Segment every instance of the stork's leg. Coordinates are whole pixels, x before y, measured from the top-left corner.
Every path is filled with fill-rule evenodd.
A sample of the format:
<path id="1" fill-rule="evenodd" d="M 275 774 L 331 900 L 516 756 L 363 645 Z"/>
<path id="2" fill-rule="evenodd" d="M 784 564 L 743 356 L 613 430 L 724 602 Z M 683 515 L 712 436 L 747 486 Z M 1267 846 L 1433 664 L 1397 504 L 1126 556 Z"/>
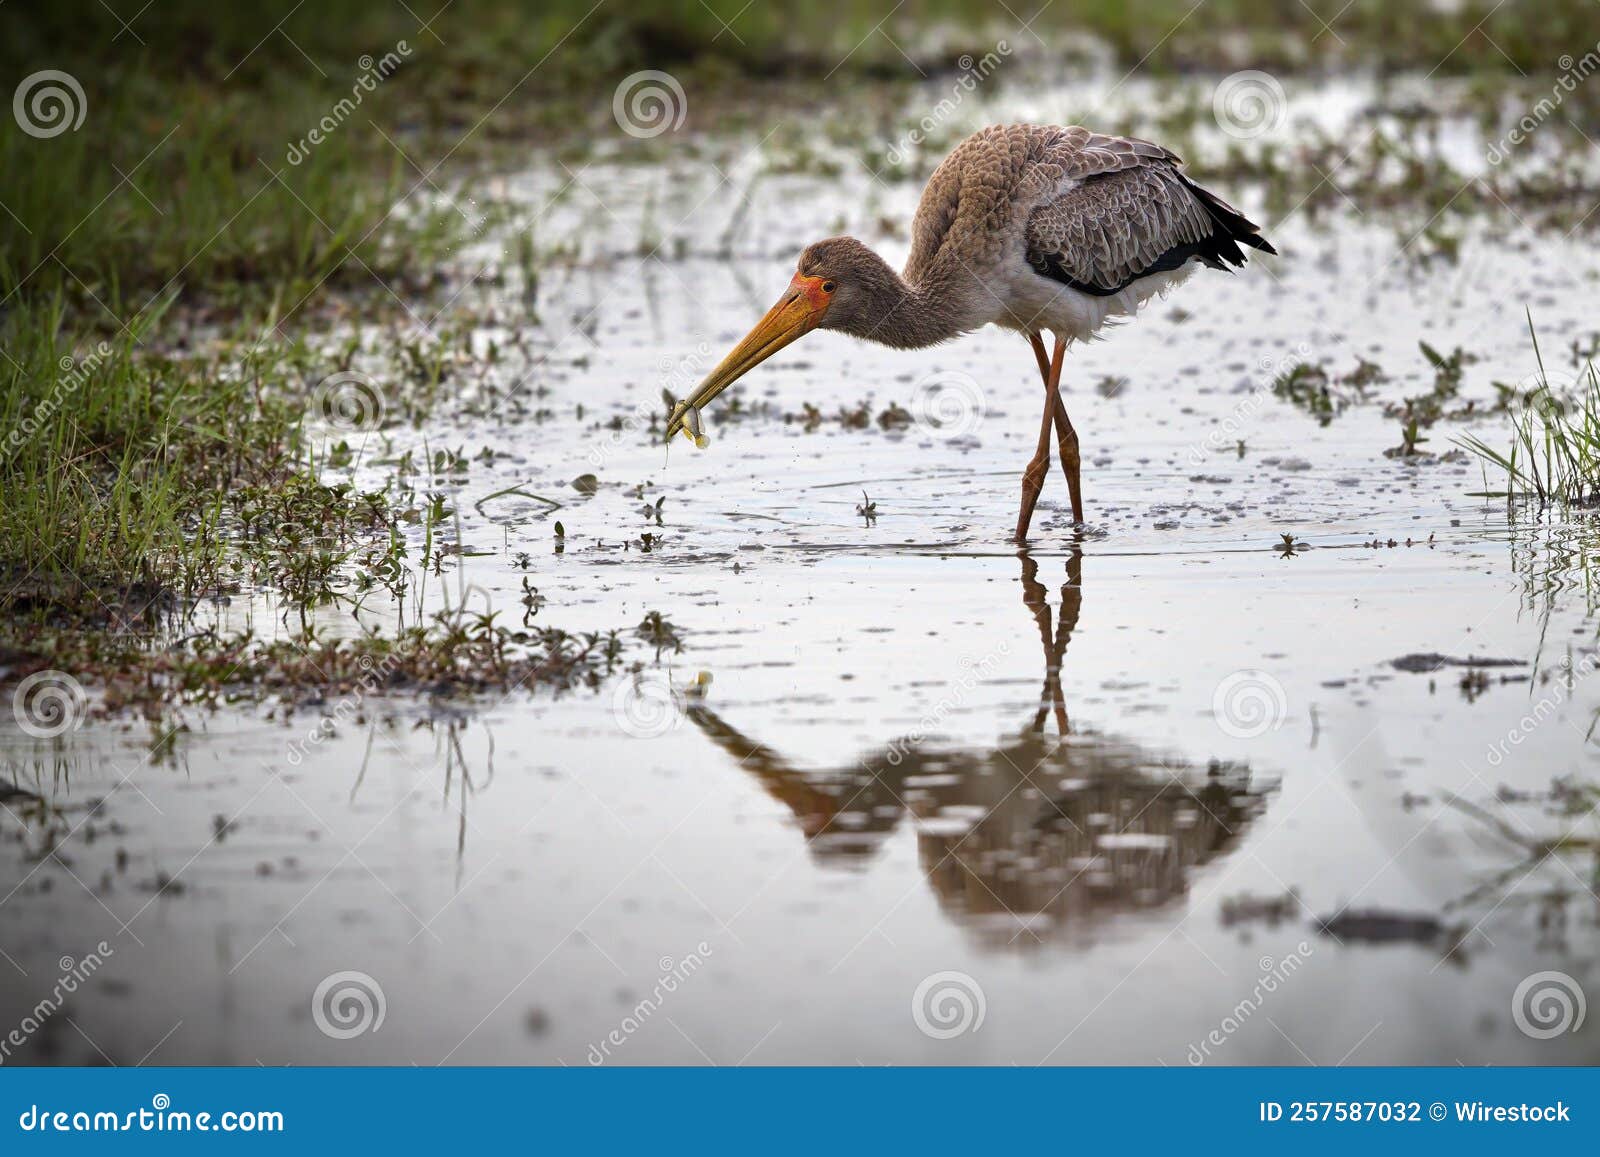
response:
<path id="1" fill-rule="evenodd" d="M 1051 356 L 1045 345 L 1041 333 L 1035 332 L 1029 334 L 1030 341 L 1041 377 L 1041 383 L 1048 393 L 1051 371 Z M 1057 435 L 1058 447 L 1062 446 L 1065 435 L 1070 428 L 1065 409 L 1058 396 L 1055 412 L 1055 424 Z M 1062 459 L 1063 475 L 1071 479 L 1067 468 L 1064 454 Z"/>
<path id="2" fill-rule="evenodd" d="M 1066 342 L 1058 340 L 1046 384 L 1046 396 L 1038 445 L 1035 456 L 1024 470 L 1022 502 L 1015 538 L 1019 543 L 1025 541 L 1031 518 L 1049 468 L 1050 458 L 1050 436 L 1058 401 L 1058 383 Z M 1069 490 L 1072 484 L 1072 476 L 1068 473 Z"/>
<path id="3" fill-rule="evenodd" d="M 1047 661 L 1047 671 L 1054 675 L 1053 698 L 1059 730 L 1062 735 L 1069 735 L 1070 727 L 1061 682 L 1064 653 L 1079 619 L 1082 601 L 1082 552 L 1075 544 L 1066 566 L 1068 580 L 1061 588 L 1061 603 L 1053 644 L 1053 651 Z"/>
<path id="4" fill-rule="evenodd" d="M 1025 606 L 1032 612 L 1038 627 L 1046 658 L 1046 679 L 1037 711 L 1029 730 L 1034 733 L 1043 734 L 1049 713 L 1047 702 L 1050 698 L 1052 685 L 1050 677 L 1055 644 L 1045 586 L 1037 580 L 1038 563 L 1025 548 L 1018 552 L 1022 560 L 1022 587 Z"/>
<path id="5" fill-rule="evenodd" d="M 1024 603 L 1034 616 L 1044 648 L 1046 674 L 1038 708 L 1029 730 L 1041 735 L 1053 708 L 1059 732 L 1063 736 L 1070 734 L 1071 729 L 1061 681 L 1064 653 L 1078 623 L 1082 600 L 1082 552 L 1075 545 L 1067 562 L 1068 581 L 1061 588 L 1061 603 L 1058 620 L 1052 630 L 1046 587 L 1037 578 L 1038 564 L 1026 548 L 1018 552 L 1022 560 L 1022 586 Z"/>
<path id="6" fill-rule="evenodd" d="M 1058 450 L 1064 475 L 1067 481 L 1075 522 L 1083 522 L 1083 511 L 1081 498 L 1080 459 L 1078 438 L 1059 394 L 1059 361 L 1054 371 L 1057 384 L 1056 400 L 1053 408 Z M 1031 333 L 1030 340 L 1047 394 L 1051 388 L 1052 360 L 1039 333 Z M 1064 347 L 1064 341 L 1058 337 L 1056 344 L 1058 357 Z"/>

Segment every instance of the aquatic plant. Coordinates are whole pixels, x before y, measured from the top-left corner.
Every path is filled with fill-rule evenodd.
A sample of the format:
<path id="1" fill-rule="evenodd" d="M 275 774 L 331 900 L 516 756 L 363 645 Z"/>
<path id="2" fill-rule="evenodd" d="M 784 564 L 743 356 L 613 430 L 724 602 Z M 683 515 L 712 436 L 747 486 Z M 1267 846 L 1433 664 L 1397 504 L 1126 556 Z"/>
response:
<path id="1" fill-rule="evenodd" d="M 1484 496 L 1534 500 L 1540 505 L 1592 505 L 1600 500 L 1600 378 L 1592 361 L 1578 381 L 1578 396 L 1564 399 L 1550 384 L 1530 314 L 1528 323 L 1538 369 L 1535 383 L 1512 412 L 1512 436 L 1510 446 L 1502 452 L 1475 435 L 1465 434 L 1456 439 L 1461 446 L 1504 473 L 1507 489 Z"/>

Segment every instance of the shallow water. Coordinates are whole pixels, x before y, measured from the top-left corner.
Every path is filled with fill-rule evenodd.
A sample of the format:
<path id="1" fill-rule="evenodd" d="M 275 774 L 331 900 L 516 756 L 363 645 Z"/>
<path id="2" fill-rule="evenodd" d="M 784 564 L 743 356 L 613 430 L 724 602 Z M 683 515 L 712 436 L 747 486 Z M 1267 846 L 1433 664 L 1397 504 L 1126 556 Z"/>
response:
<path id="1" fill-rule="evenodd" d="M 1598 686 L 1562 668 L 1594 653 L 1584 592 L 1536 576 L 1567 525 L 1518 525 L 1469 462 L 1385 458 L 1400 434 L 1379 406 L 1432 384 L 1416 340 L 1473 351 L 1464 397 L 1534 370 L 1521 309 L 1530 304 L 1548 350 L 1589 332 L 1597 262 L 1559 237 L 1486 221 L 1447 272 L 1418 273 L 1390 225 L 1353 213 L 1313 229 L 1295 215 L 1269 228 L 1284 255 L 1228 277 L 1206 271 L 1126 328 L 1068 355 L 1066 401 L 1082 437 L 1089 532 L 1073 534 L 1059 471 L 1049 479 L 1027 554 L 1007 542 L 1041 398 L 1029 351 L 994 330 L 912 355 L 813 334 L 738 385 L 746 414 L 708 413 L 711 448 L 663 447 L 627 419 L 690 387 L 782 288 L 800 245 L 843 222 L 899 259 L 903 245 L 872 223 L 908 214 L 915 189 L 795 175 L 748 185 L 690 160 L 670 168 L 545 166 L 494 191 L 535 208 L 553 235 L 609 218 L 613 230 L 539 291 L 544 328 L 493 372 L 526 403 L 438 421 L 398 442 L 499 452 L 444 488 L 461 518 L 461 554 L 427 596 L 517 614 L 525 575 L 545 599 L 536 619 L 576 631 L 627 628 L 659 610 L 683 638 L 593 693 L 523 692 L 471 703 L 382 698 L 323 706 L 338 734 L 311 741 L 318 711 L 185 713 L 192 730 L 165 746 L 139 724 L 89 724 L 49 741 L 3 732 L 8 778 L 43 799 L 6 799 L 1 1029 L 17 1023 L 103 940 L 105 965 L 5 1059 L 131 1063 L 1593 1063 L 1600 1055 L 1594 1023 L 1547 1037 L 1518 1028 L 1513 995 L 1530 975 L 1556 970 L 1597 992 L 1593 843 L 1542 857 L 1539 842 L 1597 825 L 1550 794 L 1556 777 L 1594 780 Z M 1394 378 L 1325 426 L 1270 393 L 1271 379 L 1301 357 L 1352 370 L 1360 354 Z M 478 340 L 504 342 L 520 287 L 472 282 L 462 298 L 486 316 Z M 1511 660 L 1507 666 L 1406 671 L 1392 662 L 1416 653 Z M 736 187 L 752 199 L 724 257 L 672 239 L 728 236 Z M 1435 453 L 1461 428 L 1501 441 L 1502 418 L 1433 428 Z M 644 258 L 628 249 L 648 203 L 663 245 Z M 265 597 L 228 613 L 270 628 L 276 611 Z M 499 260 L 507 240 L 489 235 L 462 265 Z M 348 982 L 371 992 L 368 1011 L 329 999 Z M 914 420 L 886 430 L 874 419 L 893 400 Z M 831 420 L 871 397 L 866 429 Z M 384 478 L 370 446 L 356 480 Z"/>

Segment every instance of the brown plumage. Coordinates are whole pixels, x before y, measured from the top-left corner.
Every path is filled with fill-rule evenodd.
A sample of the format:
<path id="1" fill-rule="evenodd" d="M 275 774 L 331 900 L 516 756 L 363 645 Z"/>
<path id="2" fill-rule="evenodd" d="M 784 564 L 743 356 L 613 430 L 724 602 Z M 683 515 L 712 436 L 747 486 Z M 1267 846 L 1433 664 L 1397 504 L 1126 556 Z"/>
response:
<path id="1" fill-rule="evenodd" d="M 854 237 L 832 237 L 805 248 L 787 294 L 672 415 L 668 437 L 684 428 L 685 418 L 753 366 L 813 328 L 833 329 L 898 348 L 921 348 L 993 323 L 1023 333 L 1033 346 L 1047 391 L 1039 451 L 1026 472 L 1017 538 L 1024 538 L 1049 459 L 1049 429 L 1054 425 L 1077 521 L 1082 520 L 1077 437 L 1057 396 L 1065 347 L 1133 314 L 1146 300 L 1182 282 L 1198 264 L 1222 270 L 1246 263 L 1241 245 L 1275 254 L 1254 224 L 1220 198 L 1187 179 L 1176 154 L 1150 141 L 1099 134 L 1081 126 L 1021 125 L 987 127 L 960 143 L 936 169 L 923 192 L 911 229 L 911 251 L 901 274 Z M 1046 353 L 1041 334 L 1048 329 L 1056 336 L 1053 355 Z"/>

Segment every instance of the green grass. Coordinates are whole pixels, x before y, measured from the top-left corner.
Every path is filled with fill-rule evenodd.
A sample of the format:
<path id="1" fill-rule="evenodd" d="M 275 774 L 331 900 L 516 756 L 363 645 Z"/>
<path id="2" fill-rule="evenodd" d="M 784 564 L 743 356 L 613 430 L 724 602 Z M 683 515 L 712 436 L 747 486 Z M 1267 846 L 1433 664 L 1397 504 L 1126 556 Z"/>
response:
<path id="1" fill-rule="evenodd" d="M 1588 506 L 1600 502 L 1600 374 L 1591 360 L 1578 378 L 1576 397 L 1565 396 L 1551 384 L 1530 317 L 1529 328 L 1538 369 L 1536 382 L 1519 397 L 1507 400 L 1512 410 L 1510 446 L 1501 451 L 1474 435 L 1462 435 L 1459 443 L 1505 476 L 1507 489 L 1487 496 L 1530 500 L 1542 506 Z"/>
<path id="2" fill-rule="evenodd" d="M 101 85 L 85 85 L 90 113 L 82 130 L 42 139 L 29 135 L 9 116 L 0 121 L 0 165 L 7 174 L 0 217 L 0 302 L 62 294 L 74 311 L 103 328 L 131 325 L 169 290 L 223 307 L 264 296 L 287 310 L 340 271 L 404 281 L 444 250 L 448 218 L 406 223 L 407 246 L 397 247 L 389 214 L 397 198 L 420 179 L 402 155 L 365 124 L 347 123 L 296 167 L 285 160 L 288 143 L 301 138 L 330 107 L 328 95 L 277 80 L 257 90 L 163 83 L 149 76 L 111 76 Z M 382 89 L 370 110 L 381 117 Z"/>
<path id="3" fill-rule="evenodd" d="M 229 490 L 243 484 L 282 480 L 299 468 L 293 455 L 298 416 L 288 401 L 261 387 L 273 368 L 260 359 L 227 366 L 218 359 L 172 358 L 138 349 L 163 319 L 159 303 L 127 331 L 75 342 L 64 328 L 65 307 L 58 301 L 23 304 L 10 318 L 6 360 L 0 366 L 0 472 L 6 495 L 0 506 L 0 554 L 5 574 L 3 605 L 71 606 L 108 613 L 166 591 L 193 592 L 211 585 L 219 558 L 218 518 Z"/>
<path id="4" fill-rule="evenodd" d="M 1561 54 L 1580 55 L 1595 44 L 1593 8 L 1586 0 L 1464 0 L 1454 12 L 1431 3 L 1358 0 L 1209 0 L 1198 11 L 1193 0 L 1106 0 L 1094 5 L 997 4 L 992 0 L 907 0 L 897 7 L 877 0 L 843 0 L 829 5 L 747 4 L 740 0 L 453 0 L 408 5 L 331 0 L 295 11 L 291 0 L 254 7 L 162 0 L 133 19 L 131 35 L 99 3 L 78 1 L 38 8 L 8 30 L 13 58 L 35 62 L 64 47 L 107 60 L 138 55 L 134 34 L 152 47 L 151 66 L 175 75 L 241 76 L 252 82 L 283 68 L 303 77 L 307 57 L 325 69 L 408 36 L 438 59 L 458 88 L 484 86 L 496 98 L 558 42 L 573 49 L 545 64 L 560 82 L 639 68 L 668 68 L 708 59 L 765 76 L 781 70 L 831 72 L 848 51 L 853 69 L 880 72 L 906 68 L 903 52 L 926 61 L 932 53 L 929 29 L 965 31 L 972 42 L 1000 36 L 1065 48 L 1070 36 L 1093 35 L 1111 46 L 1119 63 L 1164 71 L 1217 64 L 1224 39 L 1242 43 L 1260 66 L 1341 60 L 1382 68 L 1420 67 L 1454 73 L 1488 70 L 1511 74 L 1552 69 Z M 282 42 L 286 35 L 306 54 L 304 59 Z M 438 11 L 431 32 L 418 29 Z"/>
<path id="5" fill-rule="evenodd" d="M 919 80 L 903 51 L 932 71 L 1003 36 L 1024 49 L 1066 57 L 1085 32 L 1108 44 L 1121 65 L 1160 73 L 1193 68 L 1371 66 L 1542 77 L 1593 43 L 1591 0 L 1469 0 L 1447 18 L 1420 7 L 1356 0 L 1324 31 L 1344 0 L 1212 0 L 1190 19 L 1193 0 L 1137 0 L 1045 8 L 1029 32 L 993 0 L 908 0 L 883 23 L 883 3 L 743 6 L 742 1 L 455 0 L 425 29 L 443 0 L 411 5 L 332 0 L 299 8 L 159 0 L 121 27 L 106 5 L 92 2 L 0 8 L 0 56 L 8 89 L 44 68 L 71 73 L 85 94 L 82 127 L 47 138 L 28 134 L 11 114 L 0 120 L 0 613 L 116 612 L 154 597 L 184 598 L 226 585 L 229 538 L 239 533 L 239 493 L 300 493 L 330 526 L 362 521 L 318 486 L 300 436 L 307 382 L 283 341 L 246 352 L 269 322 L 292 334 L 337 291 L 355 289 L 389 303 L 377 280 L 404 299 L 431 285 L 470 223 L 447 203 L 434 211 L 394 213 L 406 193 L 445 181 L 433 168 L 448 158 L 452 176 L 490 157 L 511 168 L 535 140 L 585 137 L 610 124 L 610 94 L 618 78 L 641 68 L 668 69 L 690 88 L 696 128 L 724 109 L 769 116 L 749 87 L 779 76 L 826 78 L 821 98 L 849 102 L 847 86 L 869 76 Z M 364 57 L 395 51 L 405 41 L 404 61 L 297 164 L 288 153 L 353 90 Z M 209 350 L 217 337 L 246 339 L 227 354 L 189 352 L 189 335 Z M 279 576 L 291 590 L 322 590 L 314 572 Z M 1247 45 L 1242 57 L 1219 55 L 1222 43 Z"/>
<path id="6" fill-rule="evenodd" d="M 271 323 L 288 333 L 335 288 L 383 282 L 398 295 L 424 287 L 463 223 L 447 209 L 395 219 L 390 210 L 421 175 L 370 125 L 349 120 L 297 165 L 287 163 L 286 148 L 325 115 L 340 92 L 283 71 L 282 54 L 263 48 L 261 67 L 225 82 L 213 74 L 232 47 L 223 38 L 200 50 L 199 79 L 168 72 L 170 46 L 193 41 L 193 34 L 162 21 L 198 6 L 177 3 L 144 31 L 151 47 L 73 47 L 78 37 L 58 29 L 29 50 L 27 35 L 6 42 L 12 75 L 47 61 L 80 77 L 88 108 L 80 131 L 31 136 L 11 114 L 0 119 L 0 169 L 7 173 L 0 214 L 0 593 L 0 610 L 118 620 L 149 605 L 219 589 L 238 492 L 315 482 L 300 439 L 306 390 L 282 340 L 257 341 Z M 235 352 L 195 354 L 185 348 L 196 324 L 243 338 Z M 368 97 L 363 114 L 395 116 L 404 70 Z"/>

